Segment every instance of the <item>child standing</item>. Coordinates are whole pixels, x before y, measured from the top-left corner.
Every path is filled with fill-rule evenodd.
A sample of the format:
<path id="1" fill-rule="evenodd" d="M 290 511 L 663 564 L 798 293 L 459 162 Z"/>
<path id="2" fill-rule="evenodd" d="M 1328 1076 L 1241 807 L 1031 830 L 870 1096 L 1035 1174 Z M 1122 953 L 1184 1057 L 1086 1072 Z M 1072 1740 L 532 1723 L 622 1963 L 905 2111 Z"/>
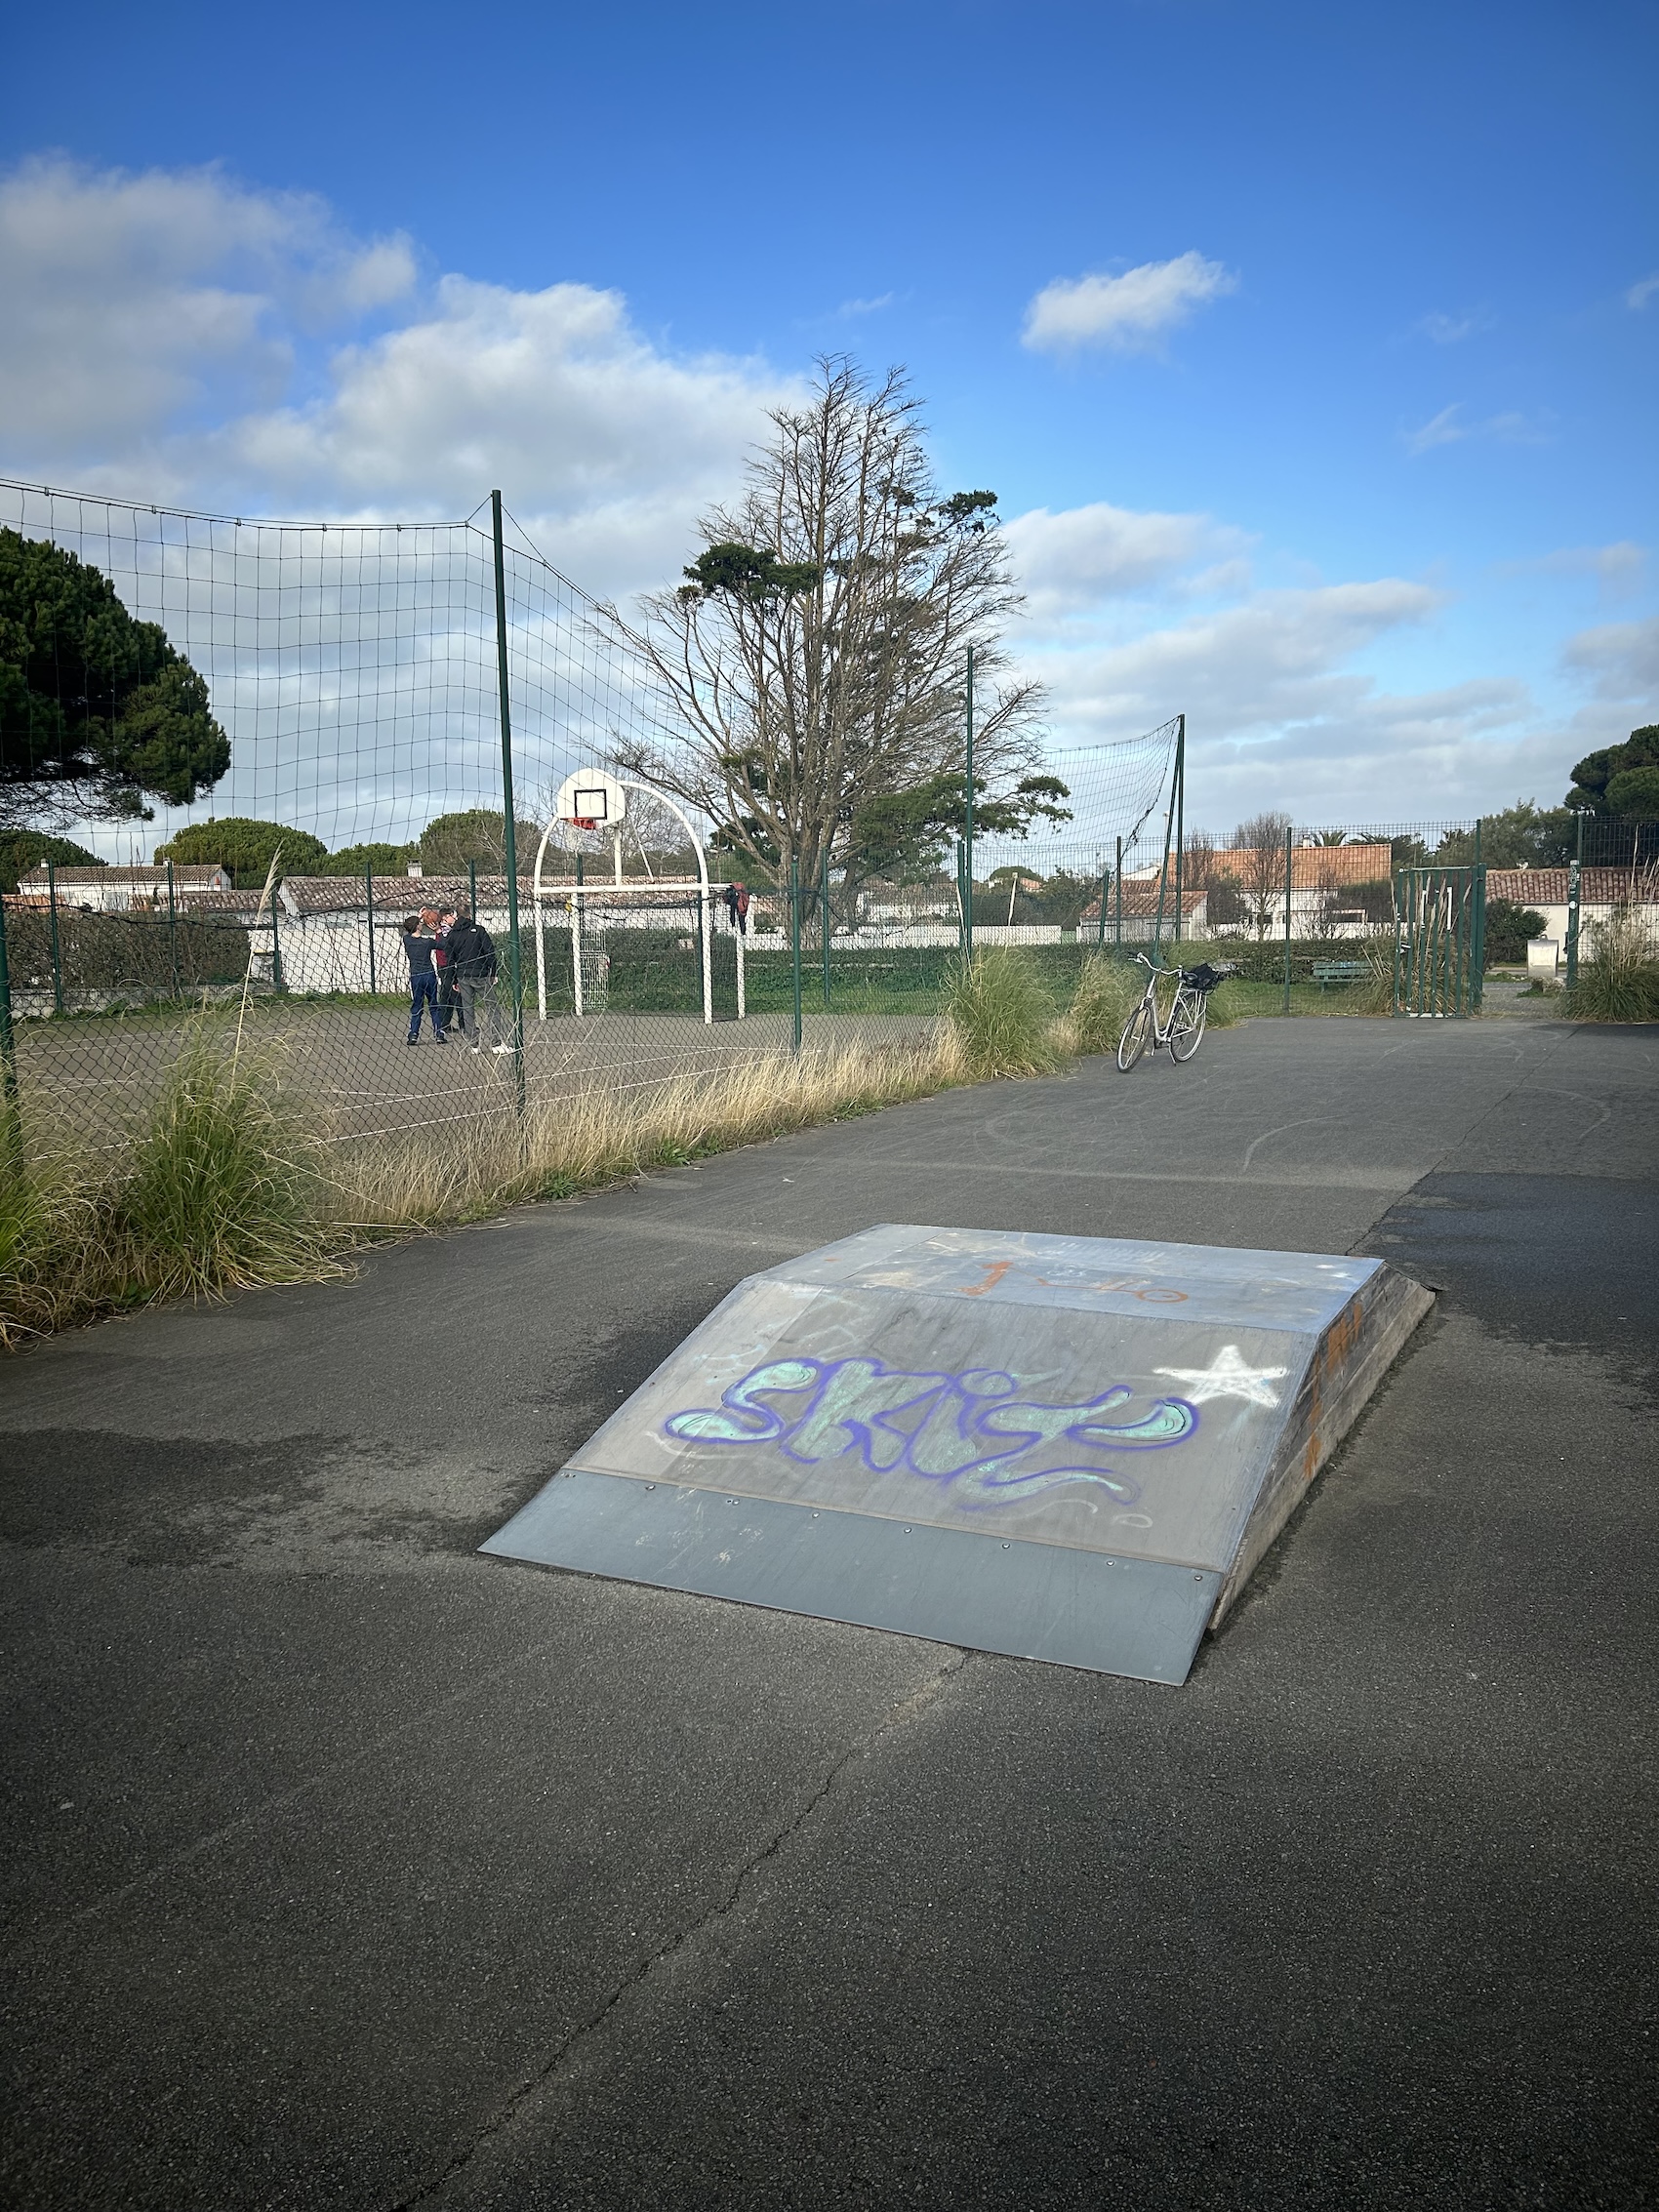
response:
<path id="1" fill-rule="evenodd" d="M 407 1044 L 414 1047 L 419 1041 L 423 1006 L 429 1012 L 433 1043 L 445 1043 L 438 1011 L 438 979 L 432 962 L 437 941 L 424 914 L 416 913 L 407 916 L 402 926 L 402 941 L 409 966 L 411 992 L 411 1012 Z"/>

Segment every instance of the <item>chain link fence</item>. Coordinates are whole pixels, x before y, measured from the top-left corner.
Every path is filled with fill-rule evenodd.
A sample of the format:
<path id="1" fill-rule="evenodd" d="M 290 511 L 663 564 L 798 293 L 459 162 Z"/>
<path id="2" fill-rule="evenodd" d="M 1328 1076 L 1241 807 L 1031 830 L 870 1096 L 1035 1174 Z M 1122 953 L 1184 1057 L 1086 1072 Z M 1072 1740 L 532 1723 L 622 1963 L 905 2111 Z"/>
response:
<path id="1" fill-rule="evenodd" d="M 1654 957 L 1656 831 L 1585 817 L 1302 828 L 1271 816 L 1226 837 L 1187 829 L 1182 718 L 1130 743 L 1048 759 L 1065 794 L 1044 836 L 980 836 L 886 879 L 831 855 L 814 882 L 755 866 L 637 780 L 618 824 L 587 824 L 559 807 L 568 780 L 683 741 L 597 623 L 594 603 L 522 540 L 498 504 L 453 525 L 304 525 L 169 510 L 0 485 L 0 529 L 74 555 L 199 673 L 230 744 L 230 767 L 207 803 L 97 831 L 102 854 L 56 844 L 0 898 L 0 1072 L 13 1105 L 101 1145 L 121 1143 L 189 1038 L 272 1046 L 319 1133 L 344 1144 L 514 1115 L 577 1095 L 636 1093 L 769 1056 L 909 1051 L 937 1037 L 952 981 L 969 946 L 1013 945 L 1062 1008 L 1086 962 L 1104 955 L 1231 959 L 1239 1012 L 1474 1012 L 1487 1002 L 1489 967 L 1538 997 L 1576 986 L 1578 967 L 1610 931 Z M 481 924 L 490 951 L 448 962 L 448 931 Z M 1482 942 L 1471 938 L 1457 872 L 1484 886 Z M 29 679 L 68 697 L 86 674 L 50 666 Z"/>

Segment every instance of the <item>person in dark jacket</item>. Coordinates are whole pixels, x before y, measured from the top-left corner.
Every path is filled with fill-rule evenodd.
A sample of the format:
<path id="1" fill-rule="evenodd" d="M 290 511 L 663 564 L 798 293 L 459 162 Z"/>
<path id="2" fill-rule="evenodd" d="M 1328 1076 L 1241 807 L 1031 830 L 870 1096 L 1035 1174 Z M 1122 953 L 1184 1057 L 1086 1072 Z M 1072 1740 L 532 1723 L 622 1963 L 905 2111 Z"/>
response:
<path id="1" fill-rule="evenodd" d="M 411 1011 L 407 1044 L 414 1047 L 419 1041 L 423 1007 L 429 1012 L 433 1042 L 441 1044 L 445 1041 L 440 1025 L 438 1007 L 438 980 L 433 964 L 435 936 L 421 913 L 407 915 L 402 927 L 402 943 L 409 965 L 411 992 Z"/>
<path id="2" fill-rule="evenodd" d="M 437 916 L 436 943 L 433 959 L 438 978 L 438 1029 L 446 1039 L 452 1021 L 459 1023 L 460 1009 L 456 979 L 449 963 L 449 939 L 458 925 L 459 911 L 454 905 L 440 908 Z"/>
<path id="3" fill-rule="evenodd" d="M 483 1050 L 477 1023 L 480 1007 L 488 1012 L 495 1053 L 508 1053 L 513 1049 L 505 1032 L 496 992 L 497 955 L 490 934 L 465 910 L 460 911 L 448 937 L 449 969 L 458 997 L 460 1026 L 474 1054 Z"/>

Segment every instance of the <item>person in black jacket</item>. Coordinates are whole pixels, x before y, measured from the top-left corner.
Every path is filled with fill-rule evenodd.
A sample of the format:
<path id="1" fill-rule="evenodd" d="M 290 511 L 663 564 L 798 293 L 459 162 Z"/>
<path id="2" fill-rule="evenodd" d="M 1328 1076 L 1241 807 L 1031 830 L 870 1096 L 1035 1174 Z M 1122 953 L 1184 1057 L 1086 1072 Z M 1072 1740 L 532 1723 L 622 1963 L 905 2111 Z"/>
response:
<path id="1" fill-rule="evenodd" d="M 438 978 L 438 1034 L 446 1036 L 452 1021 L 459 1021 L 459 1001 L 455 978 L 449 967 L 448 942 L 459 920 L 458 908 L 447 905 L 439 910 L 436 931 L 436 947 L 433 954 L 433 962 Z"/>
<path id="2" fill-rule="evenodd" d="M 493 1040 L 492 1051 L 506 1054 L 513 1048 L 506 1036 L 496 992 L 497 955 L 490 934 L 464 908 L 458 912 L 447 941 L 447 974 L 453 978 L 458 1003 L 460 1026 L 474 1054 L 482 1050 L 478 1025 L 479 1008 L 487 1009 Z"/>

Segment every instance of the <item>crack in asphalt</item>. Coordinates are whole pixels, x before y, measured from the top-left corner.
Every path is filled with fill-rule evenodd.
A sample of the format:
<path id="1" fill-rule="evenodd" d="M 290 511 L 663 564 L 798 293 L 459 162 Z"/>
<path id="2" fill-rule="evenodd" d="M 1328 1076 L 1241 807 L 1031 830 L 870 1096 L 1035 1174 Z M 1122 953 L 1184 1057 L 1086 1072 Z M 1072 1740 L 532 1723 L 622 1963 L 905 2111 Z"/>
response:
<path id="1" fill-rule="evenodd" d="M 482 2153 L 508 2135 L 534 2102 L 545 2097 L 590 2040 L 602 2032 L 617 2011 L 670 1960 L 677 1958 L 734 1912 L 750 1884 L 811 1824 L 850 1766 L 870 1754 L 888 1736 L 917 1720 L 976 1654 L 954 1649 L 945 1664 L 834 1759 L 796 1813 L 740 1867 L 722 1896 L 698 1918 L 651 1953 L 553 2048 L 541 2067 L 511 2092 L 497 2118 L 486 2125 L 430 2179 L 387 2206 L 387 2212 L 414 2212 L 439 2202 Z"/>

